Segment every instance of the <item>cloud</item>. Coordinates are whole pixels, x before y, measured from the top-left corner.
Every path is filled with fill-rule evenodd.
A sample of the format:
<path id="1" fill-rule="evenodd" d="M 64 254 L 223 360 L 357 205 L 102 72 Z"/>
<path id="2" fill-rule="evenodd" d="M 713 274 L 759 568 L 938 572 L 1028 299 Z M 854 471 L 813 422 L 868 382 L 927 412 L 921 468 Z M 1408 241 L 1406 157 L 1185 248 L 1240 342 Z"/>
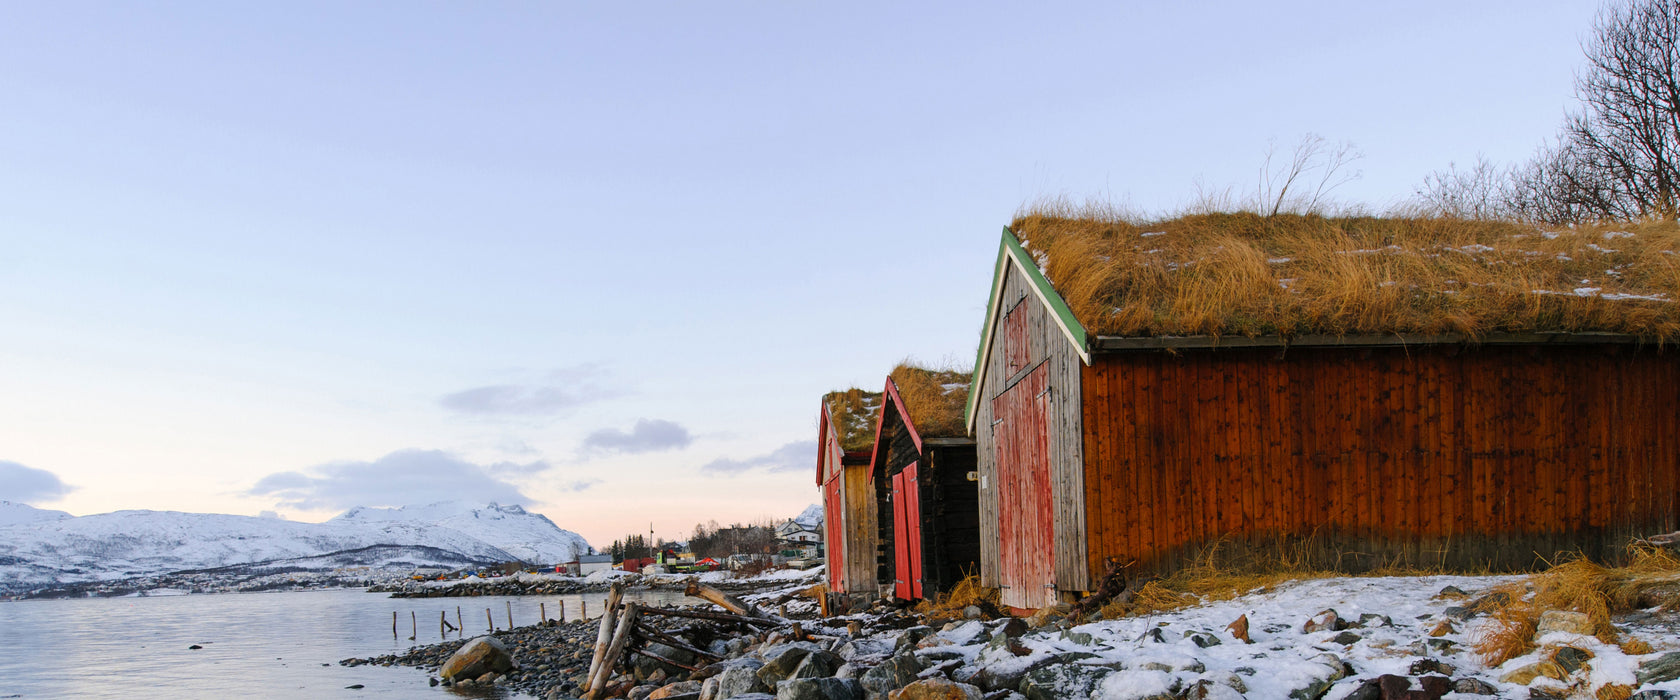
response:
<path id="1" fill-rule="evenodd" d="M 792 472 L 810 469 L 814 469 L 817 445 L 815 440 L 808 440 L 788 443 L 768 453 L 744 459 L 721 458 L 699 467 L 702 473 L 719 476 L 734 476 L 750 470 L 760 469 L 769 473 Z"/>
<path id="2" fill-rule="evenodd" d="M 593 364 L 553 371 L 541 381 L 527 384 L 506 384 L 475 387 L 446 395 L 439 400 L 440 406 L 455 412 L 479 416 L 536 417 L 557 415 L 586 404 L 609 398 L 616 394 L 601 387 L 598 382 L 604 371 Z"/>
<path id="3" fill-rule="evenodd" d="M 600 483 L 602 480 L 595 478 L 577 480 L 565 483 L 558 486 L 558 490 L 571 493 L 582 492 Z"/>
<path id="4" fill-rule="evenodd" d="M 56 501 L 75 489 L 65 484 L 55 475 L 48 471 L 29 467 L 15 462 L 0 460 L 0 499 L 20 503 Z"/>
<path id="5" fill-rule="evenodd" d="M 305 470 L 274 473 L 260 479 L 247 493 L 252 496 L 274 498 L 279 506 L 308 510 L 345 509 L 355 506 L 399 506 L 456 500 L 475 503 L 528 504 L 529 500 L 515 485 L 503 479 L 502 475 L 534 473 L 547 468 L 546 462 L 521 465 L 506 462 L 486 465 L 470 462 L 445 452 L 434 450 L 407 449 L 394 452 L 371 462 L 351 461 L 324 464 Z"/>
<path id="6" fill-rule="evenodd" d="M 591 432 L 583 441 L 584 450 L 613 451 L 632 454 L 675 449 L 686 447 L 694 441 L 688 430 L 675 422 L 656 419 L 639 419 L 629 433 L 612 427 Z"/>

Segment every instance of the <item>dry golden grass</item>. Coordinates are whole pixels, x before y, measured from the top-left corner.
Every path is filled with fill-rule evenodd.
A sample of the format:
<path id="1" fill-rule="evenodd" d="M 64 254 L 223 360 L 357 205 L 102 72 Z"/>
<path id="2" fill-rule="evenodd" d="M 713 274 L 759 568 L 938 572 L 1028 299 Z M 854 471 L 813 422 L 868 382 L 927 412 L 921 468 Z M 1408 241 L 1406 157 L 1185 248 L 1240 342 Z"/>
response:
<path id="1" fill-rule="evenodd" d="M 849 452 L 869 449 L 874 441 L 875 419 L 881 405 L 881 393 L 867 392 L 857 388 L 851 388 L 846 390 L 833 392 L 824 395 L 823 400 L 830 412 L 831 418 L 837 430 L 842 449 Z"/>
<path id="2" fill-rule="evenodd" d="M 1584 613 L 1592 623 L 1594 635 L 1607 644 L 1621 643 L 1628 654 L 1650 646 L 1636 640 L 1621 642 L 1609 618 L 1614 614 L 1655 605 L 1671 606 L 1680 600 L 1680 559 L 1662 549 L 1635 548 L 1630 565 L 1618 568 L 1607 568 L 1582 558 L 1564 562 L 1529 577 L 1526 582 L 1503 587 L 1504 599 L 1487 610 L 1493 620 L 1475 639 L 1476 650 L 1491 668 L 1534 650 L 1533 638 L 1541 615 L 1549 609 Z"/>
<path id="3" fill-rule="evenodd" d="M 1439 218 L 1395 218 L 1199 213 L 1161 221 L 1140 221 L 1106 206 L 1075 205 L 1065 201 L 1041 203 L 1018 216 L 1010 226 L 1087 329 L 1098 335 L 1140 337 L 1170 335 L 1296 336 L 1306 334 L 1461 333 L 1476 337 L 1489 333 L 1547 331 L 1626 333 L 1665 343 L 1680 332 L 1680 224 L 1658 221 L 1549 230 L 1517 223 Z"/>
<path id="4" fill-rule="evenodd" d="M 1599 687 L 1594 693 L 1596 700 L 1627 700 L 1632 697 L 1634 688 L 1633 686 L 1610 683 Z"/>
<path id="5" fill-rule="evenodd" d="M 1106 619 L 1168 612 L 1203 603 L 1227 600 L 1292 581 L 1345 576 L 1346 574 L 1312 567 L 1307 564 L 1308 558 L 1303 549 L 1261 549 L 1244 557 L 1240 566 L 1222 563 L 1227 542 L 1219 541 L 1202 550 L 1193 562 L 1163 578 L 1147 582 L 1136 590 L 1129 601 L 1113 600 L 1101 609 L 1102 616 Z"/>
<path id="6" fill-rule="evenodd" d="M 997 610 L 1000 599 L 998 590 L 982 586 L 978 575 L 971 573 L 956 584 L 950 591 L 938 594 L 932 598 L 921 601 L 914 609 L 917 613 L 939 617 L 960 617 L 964 608 L 971 606 L 978 606 L 986 610 Z"/>
<path id="7" fill-rule="evenodd" d="M 906 361 L 893 369 L 890 375 L 920 437 L 954 437 L 966 434 L 965 413 L 971 375 L 970 371 L 951 369 L 932 369 L 915 366 Z"/>

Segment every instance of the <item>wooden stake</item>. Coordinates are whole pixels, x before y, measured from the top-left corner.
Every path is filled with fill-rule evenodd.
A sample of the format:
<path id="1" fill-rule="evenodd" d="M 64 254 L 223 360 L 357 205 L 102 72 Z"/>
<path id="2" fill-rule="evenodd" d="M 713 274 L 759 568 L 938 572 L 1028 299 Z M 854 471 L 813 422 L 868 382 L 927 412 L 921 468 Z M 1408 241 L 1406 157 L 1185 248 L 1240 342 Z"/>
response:
<path id="1" fill-rule="evenodd" d="M 587 600 L 580 600 L 581 610 L 580 615 L 582 620 L 586 621 L 588 620 L 587 607 Z"/>
<path id="2" fill-rule="evenodd" d="M 397 618 L 398 614 L 397 611 L 393 611 L 393 621 L 392 625 L 393 633 L 393 639 L 398 639 L 397 624 Z"/>
<path id="3" fill-rule="evenodd" d="M 566 622 L 565 607 L 565 603 L 563 598 L 558 601 L 559 607 L 558 619 L 562 623 Z"/>
<path id="4" fill-rule="evenodd" d="M 538 626 L 546 626 L 548 619 L 546 613 L 546 606 L 544 602 L 539 602 L 539 610 L 541 619 Z"/>
<path id="5" fill-rule="evenodd" d="M 458 636 L 464 634 L 464 624 L 462 617 L 461 608 L 457 605 L 457 620 L 456 631 L 458 632 Z"/>
<path id="6" fill-rule="evenodd" d="M 489 631 L 493 632 L 494 630 L 493 619 L 491 610 L 488 606 L 486 609 L 487 624 L 489 628 Z"/>
<path id="7" fill-rule="evenodd" d="M 588 673 L 585 678 L 584 691 L 592 689 L 591 682 L 599 668 L 607 648 L 612 640 L 614 632 L 614 622 L 613 617 L 609 614 L 603 616 L 599 630 Z M 610 587 L 606 601 L 609 612 L 615 606 L 622 595 L 622 587 L 621 583 L 613 582 Z"/>
<path id="8" fill-rule="evenodd" d="M 514 627 L 511 609 L 511 601 L 505 601 L 507 606 L 506 611 L 508 623 L 507 629 L 512 630 Z"/>
<path id="9" fill-rule="evenodd" d="M 415 640 L 417 637 L 417 613 L 411 609 L 411 635 L 410 640 Z"/>
<path id="10" fill-rule="evenodd" d="M 448 625 L 446 611 L 440 611 L 440 638 L 446 638 L 446 633 Z"/>

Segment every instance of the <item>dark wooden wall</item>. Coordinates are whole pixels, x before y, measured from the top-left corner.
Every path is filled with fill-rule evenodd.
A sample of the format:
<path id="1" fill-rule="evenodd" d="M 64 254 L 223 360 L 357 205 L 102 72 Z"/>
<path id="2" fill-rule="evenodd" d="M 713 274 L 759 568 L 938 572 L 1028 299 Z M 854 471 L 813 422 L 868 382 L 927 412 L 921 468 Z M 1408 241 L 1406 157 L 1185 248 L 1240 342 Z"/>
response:
<path id="1" fill-rule="evenodd" d="M 1146 567 L 1171 568 L 1220 543 L 1221 560 L 1283 556 L 1354 572 L 1390 564 L 1456 569 L 1524 569 L 1569 550 L 1614 560 L 1630 536 L 1674 531 L 1680 479 L 1680 352 L 1575 346 L 1461 348 L 1435 346 L 1379 349 L 1196 350 L 1098 355 L 1083 374 L 1089 565 L 1097 571 L 1105 557 L 1136 558 Z"/>
<path id="2" fill-rule="evenodd" d="M 992 401 L 1020 377 L 1042 363 L 1049 364 L 1048 384 L 1051 389 L 1049 457 L 1052 480 L 1054 512 L 1040 514 L 1054 529 L 1057 588 L 1066 591 L 1088 590 L 1091 586 L 1087 566 L 1084 466 L 1081 402 L 1083 360 L 1013 261 L 1008 262 L 995 327 L 992 334 L 983 385 L 970 388 L 979 394 L 974 422 L 978 470 L 982 479 L 979 494 L 982 585 L 998 587 L 1000 570 L 997 449 L 993 431 Z M 1019 306 L 1026 314 L 1027 370 L 1009 373 L 1002 316 Z"/>

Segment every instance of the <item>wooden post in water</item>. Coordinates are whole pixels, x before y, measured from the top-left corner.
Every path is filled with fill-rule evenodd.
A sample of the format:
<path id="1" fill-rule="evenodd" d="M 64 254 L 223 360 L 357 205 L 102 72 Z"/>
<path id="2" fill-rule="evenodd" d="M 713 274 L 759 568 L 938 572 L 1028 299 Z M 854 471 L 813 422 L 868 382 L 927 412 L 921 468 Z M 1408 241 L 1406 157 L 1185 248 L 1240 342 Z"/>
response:
<path id="1" fill-rule="evenodd" d="M 487 623 L 489 627 L 489 631 L 494 632 L 493 618 L 491 613 L 491 609 L 487 606 L 486 611 Z"/>
<path id="2" fill-rule="evenodd" d="M 558 616 L 559 622 L 563 623 L 566 621 L 564 600 L 560 599 L 558 603 L 559 605 L 559 611 Z"/>
<path id="3" fill-rule="evenodd" d="M 540 617 L 539 626 L 546 626 L 548 619 L 546 613 L 546 606 L 544 602 L 539 602 L 539 609 Z"/>
<path id="4" fill-rule="evenodd" d="M 587 600 L 580 600 L 581 609 L 580 616 L 582 620 L 586 621 L 588 620 L 587 611 Z"/>
<path id="5" fill-rule="evenodd" d="M 393 638 L 394 640 L 398 638 L 397 625 L 397 611 L 393 611 L 393 623 L 392 627 L 393 631 Z"/>
<path id="6" fill-rule="evenodd" d="M 508 623 L 507 628 L 511 631 L 514 627 L 513 620 L 511 612 L 511 601 L 505 601 L 507 606 L 506 611 Z"/>
<path id="7" fill-rule="evenodd" d="M 416 640 L 417 636 L 417 613 L 411 609 L 411 635 L 410 640 Z"/>
<path id="8" fill-rule="evenodd" d="M 446 611 L 440 611 L 440 639 L 446 638 L 447 622 L 447 616 Z"/>
<path id="9" fill-rule="evenodd" d="M 458 637 L 464 635 L 464 623 L 462 619 L 461 608 L 457 605 L 457 621 L 456 630 L 458 633 Z"/>

